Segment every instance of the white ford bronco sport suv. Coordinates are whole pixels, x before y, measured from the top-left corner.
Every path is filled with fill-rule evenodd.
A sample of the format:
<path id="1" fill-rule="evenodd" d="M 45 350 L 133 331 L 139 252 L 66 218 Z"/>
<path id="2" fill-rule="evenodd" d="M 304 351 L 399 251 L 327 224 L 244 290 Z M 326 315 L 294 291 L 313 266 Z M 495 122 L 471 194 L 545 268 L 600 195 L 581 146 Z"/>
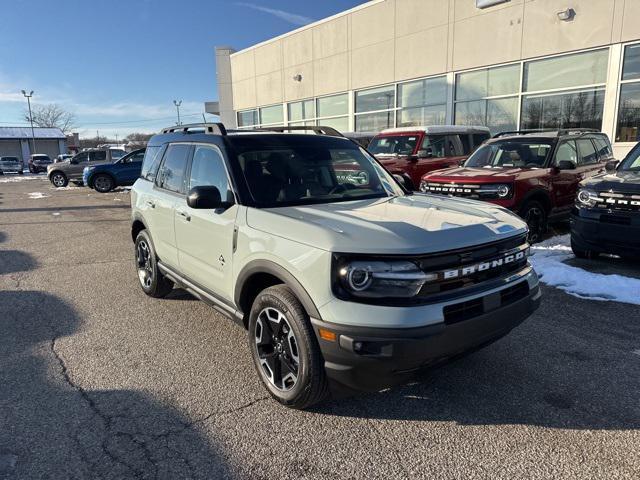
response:
<path id="1" fill-rule="evenodd" d="M 141 174 L 132 189 L 132 228 L 138 276 L 145 294 L 164 298 L 176 284 L 248 329 L 248 343 L 258 373 L 269 392 L 282 404 L 303 409 L 325 398 L 331 390 L 377 390 L 411 380 L 420 370 L 487 345 L 515 328 L 539 306 L 541 295 L 536 274 L 528 262 L 527 226 L 521 219 L 501 207 L 472 200 L 407 192 L 366 150 L 327 127 L 311 127 L 317 135 L 268 131 L 226 131 L 222 124 L 201 124 L 167 128 L 148 143 Z"/>

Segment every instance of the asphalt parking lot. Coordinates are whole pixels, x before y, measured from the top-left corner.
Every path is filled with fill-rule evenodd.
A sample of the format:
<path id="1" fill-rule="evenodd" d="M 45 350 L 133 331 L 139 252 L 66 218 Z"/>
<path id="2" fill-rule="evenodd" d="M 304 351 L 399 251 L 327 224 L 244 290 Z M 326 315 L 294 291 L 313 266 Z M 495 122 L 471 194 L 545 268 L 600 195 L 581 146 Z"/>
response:
<path id="1" fill-rule="evenodd" d="M 640 307 L 622 303 L 582 300 L 545 286 L 542 308 L 505 339 L 479 352 L 428 374 L 422 382 L 388 391 L 332 401 L 306 412 L 288 410 L 268 398 L 251 364 L 245 332 L 190 295 L 177 290 L 166 300 L 147 299 L 138 286 L 129 231 L 129 195 L 126 191 L 104 194 L 76 187 L 55 191 L 43 178 L 0 183 L 0 479 L 71 478 L 328 478 L 638 478 L 640 463 Z"/>

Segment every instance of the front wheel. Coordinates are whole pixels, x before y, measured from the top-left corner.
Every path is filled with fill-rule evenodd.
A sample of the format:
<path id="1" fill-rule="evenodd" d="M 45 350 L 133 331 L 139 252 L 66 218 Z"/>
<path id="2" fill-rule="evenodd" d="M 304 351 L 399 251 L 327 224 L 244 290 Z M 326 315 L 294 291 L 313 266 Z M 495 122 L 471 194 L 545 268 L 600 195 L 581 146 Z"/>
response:
<path id="1" fill-rule="evenodd" d="M 135 257 L 137 273 L 141 287 L 146 294 L 155 298 L 160 298 L 164 297 L 170 293 L 173 287 L 173 283 L 162 274 L 159 269 L 155 252 L 152 241 L 146 230 L 142 230 L 136 238 L 135 245 Z"/>
<path id="2" fill-rule="evenodd" d="M 254 364 L 263 383 L 272 396 L 282 404 L 292 408 L 305 409 L 327 397 L 328 387 L 322 356 L 307 315 L 299 301 L 288 287 L 280 284 L 266 289 L 257 296 L 251 310 L 249 322 L 249 342 Z"/>
<path id="3" fill-rule="evenodd" d="M 529 228 L 528 242 L 532 244 L 542 240 L 542 237 L 547 230 L 547 214 L 543 205 L 537 201 L 528 201 L 523 207 L 521 211 L 521 216 L 525 221 Z"/>
<path id="4" fill-rule="evenodd" d="M 582 249 L 571 239 L 571 248 L 576 258 L 583 259 L 592 259 L 596 257 L 598 253 L 591 250 L 586 249 Z"/>
<path id="5" fill-rule="evenodd" d="M 58 188 L 65 187 L 68 185 L 68 180 L 65 174 L 61 172 L 54 172 L 51 176 L 50 178 L 51 182 L 54 186 Z"/>
<path id="6" fill-rule="evenodd" d="M 93 180 L 93 186 L 95 190 L 101 193 L 106 193 L 110 191 L 115 187 L 115 183 L 112 177 L 108 175 L 102 174 L 98 174 Z"/>

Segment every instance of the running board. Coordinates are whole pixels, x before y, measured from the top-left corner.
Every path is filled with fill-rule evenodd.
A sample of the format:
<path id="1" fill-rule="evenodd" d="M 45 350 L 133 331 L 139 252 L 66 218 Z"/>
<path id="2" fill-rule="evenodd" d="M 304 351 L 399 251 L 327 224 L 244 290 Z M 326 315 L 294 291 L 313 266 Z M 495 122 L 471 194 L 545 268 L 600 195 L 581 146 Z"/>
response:
<path id="1" fill-rule="evenodd" d="M 229 318 L 240 325 L 244 328 L 243 315 L 237 310 L 223 301 L 219 299 L 213 294 L 202 288 L 171 269 L 162 263 L 158 261 L 158 267 L 166 277 L 172 281 L 177 285 L 187 291 L 195 297 L 211 306 L 219 313 Z"/>

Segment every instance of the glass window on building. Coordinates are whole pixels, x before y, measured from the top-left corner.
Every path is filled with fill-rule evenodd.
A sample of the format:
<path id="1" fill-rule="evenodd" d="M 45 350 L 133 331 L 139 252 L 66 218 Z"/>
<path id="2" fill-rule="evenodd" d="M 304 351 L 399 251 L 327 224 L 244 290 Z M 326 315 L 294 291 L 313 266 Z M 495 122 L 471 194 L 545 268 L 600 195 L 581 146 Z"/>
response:
<path id="1" fill-rule="evenodd" d="M 349 113 L 348 98 L 347 94 L 334 95 L 334 96 L 318 98 L 317 101 L 317 117 L 328 117 L 346 115 Z"/>
<path id="2" fill-rule="evenodd" d="M 640 44 L 630 45 L 625 48 L 622 72 L 622 79 L 623 83 L 620 87 L 620 93 L 616 133 L 616 142 L 636 142 L 640 140 Z"/>
<path id="3" fill-rule="evenodd" d="M 387 128 L 393 127 L 395 111 L 387 111 L 385 112 L 380 112 L 368 114 L 360 114 L 355 117 L 355 130 L 358 132 L 370 132 L 377 133 Z"/>
<path id="4" fill-rule="evenodd" d="M 288 118 L 290 123 L 315 118 L 315 104 L 314 100 L 307 100 L 303 101 L 295 102 L 288 104 Z"/>
<path id="5" fill-rule="evenodd" d="M 238 127 L 245 127 L 257 125 L 259 123 L 258 118 L 258 113 L 256 109 L 238 112 L 237 117 L 238 115 Z"/>
<path id="6" fill-rule="evenodd" d="M 534 92 L 557 89 L 569 88 L 589 85 L 604 84 L 607 76 L 609 49 L 600 50 L 549 58 L 525 63 L 524 71 L 523 90 L 527 92 Z"/>
<path id="7" fill-rule="evenodd" d="M 400 109 L 397 114 L 397 126 L 401 127 L 408 126 L 435 125 L 445 124 L 446 118 L 447 86 L 446 76 L 433 78 L 410 82 L 398 85 L 398 106 Z"/>
<path id="8" fill-rule="evenodd" d="M 262 125 L 266 125 L 283 124 L 283 108 L 281 104 L 272 106 L 260 108 L 260 122 Z"/>
<path id="9" fill-rule="evenodd" d="M 386 87 L 377 88 L 355 92 L 355 112 L 357 113 L 383 110 L 387 110 L 395 108 L 395 86 L 388 86 Z"/>
<path id="10" fill-rule="evenodd" d="M 326 126 L 334 128 L 340 132 L 345 132 L 349 131 L 349 118 L 346 116 L 342 117 L 322 119 L 317 121 L 318 126 Z"/>
<path id="11" fill-rule="evenodd" d="M 604 88 L 558 93 L 524 96 L 522 102 L 521 129 L 586 128 L 601 129 L 605 93 Z"/>

